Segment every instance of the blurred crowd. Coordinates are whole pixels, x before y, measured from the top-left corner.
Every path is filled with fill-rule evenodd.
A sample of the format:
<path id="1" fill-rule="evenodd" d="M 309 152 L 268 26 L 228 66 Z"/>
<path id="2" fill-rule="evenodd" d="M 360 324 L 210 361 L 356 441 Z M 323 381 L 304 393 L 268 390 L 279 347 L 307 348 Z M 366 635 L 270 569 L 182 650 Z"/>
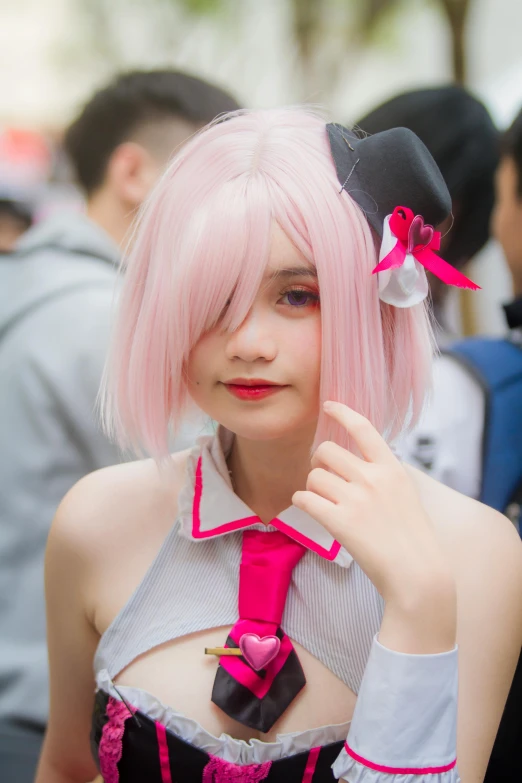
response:
<path id="1" fill-rule="evenodd" d="M 33 778 L 48 711 L 43 568 L 46 540 L 55 510 L 71 486 L 89 472 L 125 459 L 101 432 L 96 413 L 96 400 L 109 339 L 111 315 L 118 286 L 118 264 L 135 216 L 168 163 L 191 135 L 221 114 L 241 108 L 227 91 L 183 72 L 160 70 L 122 74 L 92 96 L 61 139 L 8 127 L 0 131 L 0 779 L 10 783 L 29 783 Z M 453 202 L 453 215 L 443 231 L 442 257 L 460 270 L 494 237 L 501 245 L 513 281 L 513 299 L 505 304 L 505 335 L 501 337 L 455 335 L 445 315 L 446 288 L 431 280 L 431 299 L 439 353 L 434 358 L 433 391 L 420 422 L 394 446 L 402 458 L 451 487 L 496 508 L 520 526 L 522 499 L 522 110 L 507 130 L 496 128 L 485 105 L 461 86 L 446 85 L 399 94 L 357 121 L 358 132 L 373 134 L 399 125 L 412 129 L 430 149 L 447 183 Z M 519 664 L 488 770 L 487 783 L 522 780 L 522 684 Z M 186 421 L 172 447 L 177 450 L 192 444 L 206 423 Z"/>

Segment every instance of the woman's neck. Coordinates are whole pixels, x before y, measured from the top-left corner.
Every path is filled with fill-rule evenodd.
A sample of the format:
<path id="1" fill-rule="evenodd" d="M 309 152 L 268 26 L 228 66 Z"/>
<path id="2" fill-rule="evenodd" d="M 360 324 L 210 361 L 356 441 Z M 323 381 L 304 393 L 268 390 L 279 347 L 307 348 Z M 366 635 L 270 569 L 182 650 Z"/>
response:
<path id="1" fill-rule="evenodd" d="M 291 505 L 293 493 L 300 489 L 305 489 L 307 477 L 310 470 L 310 454 L 315 430 L 315 426 L 313 431 L 300 432 L 287 439 L 274 441 L 252 441 L 236 436 L 227 461 L 235 493 L 266 524 Z"/>

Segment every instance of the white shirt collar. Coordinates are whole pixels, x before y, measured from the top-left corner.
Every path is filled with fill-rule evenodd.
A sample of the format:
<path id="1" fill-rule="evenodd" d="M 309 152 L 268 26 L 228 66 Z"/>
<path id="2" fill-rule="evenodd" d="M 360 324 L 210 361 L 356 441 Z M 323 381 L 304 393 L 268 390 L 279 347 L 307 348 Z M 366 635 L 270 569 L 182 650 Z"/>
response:
<path id="1" fill-rule="evenodd" d="M 188 461 L 186 482 L 178 500 L 178 518 L 180 522 L 180 534 L 195 541 L 223 535 L 262 524 L 260 519 L 233 491 L 225 456 L 230 451 L 234 434 L 220 426 L 216 435 L 201 437 L 192 451 Z M 320 556 L 344 567 L 350 567 L 352 556 L 313 518 L 294 506 L 290 506 L 271 521 L 271 526 L 279 530 Z"/>

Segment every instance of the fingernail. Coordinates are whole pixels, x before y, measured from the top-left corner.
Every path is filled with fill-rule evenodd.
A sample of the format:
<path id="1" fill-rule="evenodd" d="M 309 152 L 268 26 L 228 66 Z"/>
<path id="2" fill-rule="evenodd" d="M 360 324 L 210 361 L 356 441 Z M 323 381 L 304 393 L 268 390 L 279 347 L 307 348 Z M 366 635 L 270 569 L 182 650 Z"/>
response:
<path id="1" fill-rule="evenodd" d="M 330 401 L 325 401 L 323 404 L 323 410 L 327 411 L 331 411 L 333 408 L 333 403 Z"/>

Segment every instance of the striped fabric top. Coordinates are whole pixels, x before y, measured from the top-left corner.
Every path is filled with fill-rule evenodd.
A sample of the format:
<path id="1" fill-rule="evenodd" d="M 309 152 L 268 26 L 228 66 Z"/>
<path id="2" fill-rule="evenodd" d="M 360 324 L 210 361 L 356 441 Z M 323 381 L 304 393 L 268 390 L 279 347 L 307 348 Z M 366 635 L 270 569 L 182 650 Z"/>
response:
<path id="1" fill-rule="evenodd" d="M 106 669 L 112 679 L 137 657 L 159 645 L 194 632 L 235 624 L 238 617 L 238 583 L 243 529 L 255 529 L 265 531 L 281 530 L 309 549 L 294 569 L 281 626 L 289 637 L 304 647 L 357 694 L 374 637 L 380 626 L 384 604 L 374 586 L 346 551 L 313 519 L 293 506 L 283 512 L 266 527 L 232 490 L 225 457 L 234 436 L 221 428 L 217 435 L 201 438 L 188 457 L 186 481 L 178 501 L 178 517 L 141 584 L 101 638 L 94 663 L 96 673 Z"/>

